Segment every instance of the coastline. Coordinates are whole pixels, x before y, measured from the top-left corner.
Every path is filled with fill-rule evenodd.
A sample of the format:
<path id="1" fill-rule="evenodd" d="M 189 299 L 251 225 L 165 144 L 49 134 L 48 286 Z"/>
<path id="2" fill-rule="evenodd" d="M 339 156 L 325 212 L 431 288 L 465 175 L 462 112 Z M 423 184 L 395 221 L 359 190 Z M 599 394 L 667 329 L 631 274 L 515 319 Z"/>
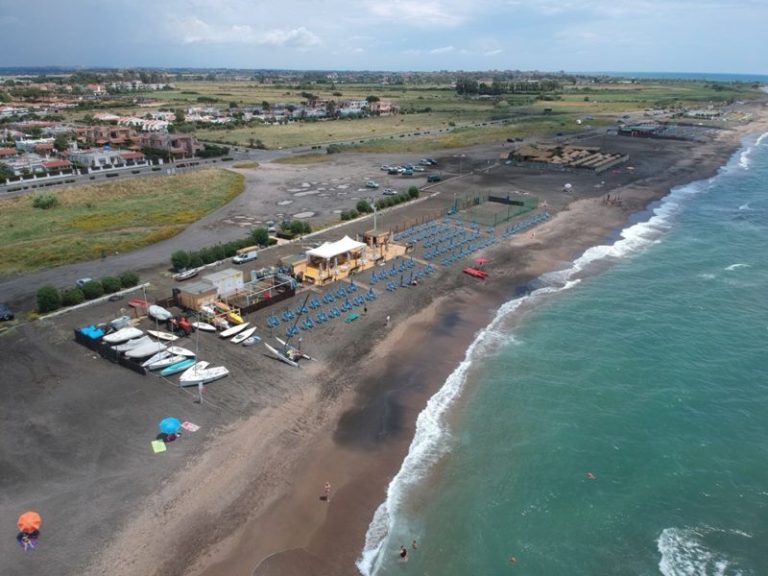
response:
<path id="1" fill-rule="evenodd" d="M 366 370 L 372 382 L 385 382 L 398 376 L 398 370 L 385 371 L 386 357 L 396 358 L 412 372 L 425 377 L 419 385 L 407 386 L 396 392 L 401 411 L 402 427 L 383 442 L 363 441 L 363 450 L 353 450 L 333 440 L 350 434 L 356 428 L 348 416 L 372 401 L 357 389 L 350 389 L 335 409 L 339 422 L 332 440 L 333 417 L 322 430 L 328 435 L 316 440 L 311 456 L 299 466 L 301 481 L 265 513 L 250 523 L 242 534 L 232 536 L 204 560 L 196 563 L 189 573 L 206 576 L 223 573 L 264 575 L 279 574 L 358 574 L 355 564 L 363 548 L 365 534 L 374 512 L 384 499 L 389 482 L 402 463 L 413 437 L 415 421 L 428 400 L 443 384 L 458 363 L 477 332 L 488 324 L 498 306 L 513 296 L 504 282 L 520 287 L 580 256 L 584 251 L 623 229 L 633 216 L 667 195 L 672 188 L 714 176 L 739 148 L 746 134 L 766 131 L 753 123 L 750 129 L 731 134 L 727 141 L 703 145 L 692 157 L 679 159 L 671 175 L 659 175 L 655 182 L 636 183 L 616 191 L 625 199 L 624 210 L 600 210 L 597 198 L 578 200 L 537 229 L 535 237 L 517 237 L 510 245 L 534 251 L 536 256 L 523 262 L 509 255 L 505 258 L 492 251 L 494 262 L 502 271 L 484 291 L 481 306 L 474 298 L 478 295 L 454 286 L 452 298 L 443 297 L 399 325 L 383 342 Z M 334 494 L 330 504 L 317 506 L 319 487 L 326 478 L 334 478 Z M 436 365 L 433 360 L 438 354 L 433 347 L 448 322 L 455 330 L 443 347 L 436 346 L 441 361 Z M 414 351 L 415 343 L 429 341 L 433 359 Z M 522 269 L 512 270 L 513 265 L 522 265 Z M 276 521 L 281 530 L 274 531 Z"/>
<path id="2" fill-rule="evenodd" d="M 168 470 L 153 462 L 153 471 L 159 471 L 158 489 L 136 494 L 132 511 L 114 515 L 121 520 L 104 531 L 104 544 L 83 574 L 161 575 L 272 574 L 358 574 L 356 566 L 373 513 L 385 498 L 387 486 L 402 464 L 414 435 L 416 418 L 460 362 L 477 332 L 487 325 L 500 305 L 547 273 L 562 268 L 624 227 L 632 216 L 667 195 L 673 187 L 712 176 L 734 154 L 746 133 L 765 132 L 768 126 L 763 118 L 745 127 L 722 133 L 720 140 L 693 147 L 677 158 L 670 168 L 652 177 L 609 191 L 622 194 L 623 206 L 605 206 L 598 196 L 576 199 L 530 233 L 514 237 L 487 251 L 493 274 L 484 285 L 453 270 L 430 279 L 418 288 L 380 297 L 360 323 L 333 327 L 312 345 L 312 355 L 323 359 L 292 372 L 275 363 L 255 375 L 272 394 L 267 400 L 230 412 L 238 414 L 225 426 L 212 415 L 194 416 L 210 427 L 204 446 L 186 445 Z M 331 502 L 319 500 L 325 481 L 333 483 Z M 115 368 L 97 368 L 105 375 Z M 237 383 L 247 389 L 251 382 Z"/>

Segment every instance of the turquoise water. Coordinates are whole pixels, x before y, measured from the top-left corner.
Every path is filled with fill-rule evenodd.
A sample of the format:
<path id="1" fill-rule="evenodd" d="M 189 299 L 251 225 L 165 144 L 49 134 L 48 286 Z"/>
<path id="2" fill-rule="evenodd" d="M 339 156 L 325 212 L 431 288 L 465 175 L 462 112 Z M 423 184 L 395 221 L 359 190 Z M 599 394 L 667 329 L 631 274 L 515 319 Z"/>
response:
<path id="1" fill-rule="evenodd" d="M 614 245 L 591 249 L 568 270 L 544 278 L 549 285 L 525 301 L 509 302 L 468 351 L 466 359 L 421 415 L 411 450 L 372 523 L 359 567 L 364 574 L 482 575 L 487 574 L 578 575 L 617 574 L 648 575 L 768 575 L 768 139 L 750 142 L 716 178 L 677 189 L 656 207 L 652 219 L 630 227 Z M 400 545 L 418 541 L 406 564 L 396 557 Z M 533 308 L 520 323 L 512 323 L 519 305 Z"/>

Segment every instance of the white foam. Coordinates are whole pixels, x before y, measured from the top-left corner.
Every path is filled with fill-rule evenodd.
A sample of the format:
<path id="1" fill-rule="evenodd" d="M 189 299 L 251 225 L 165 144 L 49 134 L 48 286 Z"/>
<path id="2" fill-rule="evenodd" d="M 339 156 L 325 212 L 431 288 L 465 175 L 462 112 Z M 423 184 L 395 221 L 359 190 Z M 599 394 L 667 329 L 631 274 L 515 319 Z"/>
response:
<path id="1" fill-rule="evenodd" d="M 707 527 L 699 528 L 665 528 L 657 540 L 657 547 L 661 555 L 659 563 L 659 570 L 665 576 L 723 576 L 727 574 L 735 576 L 741 576 L 746 574 L 738 569 L 724 553 L 712 550 L 706 546 L 702 537 L 709 532 L 725 532 L 746 537 L 752 536 L 737 530 L 719 530 Z"/>
<path id="2" fill-rule="evenodd" d="M 708 189 L 714 178 L 674 188 L 653 211 L 653 216 L 647 221 L 630 226 L 620 233 L 620 239 L 611 245 L 596 246 L 587 250 L 566 269 L 546 274 L 540 278 L 549 286 L 535 290 L 528 295 L 505 303 L 488 326 L 479 332 L 467 351 L 464 358 L 437 393 L 432 397 L 417 418 L 415 434 L 406 457 L 400 469 L 388 486 L 386 498 L 376 511 L 366 534 L 364 549 L 356 563 L 358 570 L 365 576 L 373 576 L 384 558 L 379 552 L 387 547 L 387 537 L 392 532 L 394 521 L 405 502 L 405 498 L 410 489 L 426 476 L 432 467 L 450 448 L 450 433 L 445 422 L 445 415 L 461 394 L 468 371 L 476 355 L 481 355 L 498 343 L 499 337 L 508 338 L 497 329 L 502 321 L 524 304 L 545 295 L 570 289 L 580 282 L 575 276 L 593 262 L 610 258 L 617 259 L 638 252 L 659 241 L 660 237 L 671 227 L 673 217 L 679 212 L 687 197 Z M 728 172 L 734 168 L 738 152 L 721 171 Z M 667 576 L 699 573 L 670 571 L 663 573 Z M 666 537 L 665 546 L 670 545 Z"/>
<path id="3" fill-rule="evenodd" d="M 767 137 L 768 139 L 768 133 L 763 133 L 756 139 L 753 145 L 749 146 L 744 150 L 740 154 L 738 164 L 742 169 L 748 170 L 751 165 L 751 156 L 753 151 L 755 147 L 760 146 Z"/>
<path id="4" fill-rule="evenodd" d="M 750 265 L 745 263 L 736 263 L 726 267 L 725 270 L 730 271 L 736 270 L 740 268 L 746 268 L 750 267 Z"/>

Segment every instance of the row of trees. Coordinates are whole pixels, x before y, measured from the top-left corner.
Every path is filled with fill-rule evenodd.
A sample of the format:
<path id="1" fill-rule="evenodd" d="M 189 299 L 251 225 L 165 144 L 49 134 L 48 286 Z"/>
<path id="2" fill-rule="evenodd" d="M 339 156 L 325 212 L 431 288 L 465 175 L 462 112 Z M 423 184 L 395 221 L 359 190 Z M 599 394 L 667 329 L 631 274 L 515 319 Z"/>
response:
<path id="1" fill-rule="evenodd" d="M 407 193 L 403 193 L 395 195 L 387 196 L 378 199 L 374 202 L 376 210 L 380 210 L 400 204 L 418 198 L 420 193 L 419 189 L 415 185 L 408 189 Z M 374 207 L 366 200 L 361 200 L 356 204 L 356 208 L 342 211 L 340 217 L 342 221 L 352 220 L 364 214 L 368 214 L 374 211 Z"/>
<path id="2" fill-rule="evenodd" d="M 51 312 L 63 307 L 76 305 L 88 300 L 92 300 L 107 294 L 115 293 L 124 288 L 129 288 L 135 286 L 139 283 L 139 276 L 134 272 L 128 271 L 123 273 L 118 277 L 108 276 L 98 280 L 92 280 L 86 283 L 81 287 L 71 287 L 60 290 L 50 285 L 46 285 L 38 289 L 36 297 L 37 303 L 37 310 L 41 313 Z"/>
<path id="3" fill-rule="evenodd" d="M 235 256 L 238 250 L 251 245 L 268 246 L 273 242 L 269 237 L 268 229 L 259 227 L 252 230 L 246 238 L 208 247 L 195 251 L 178 250 L 171 255 L 171 262 L 173 270 L 177 272 L 184 270 L 196 268 Z"/>
<path id="4" fill-rule="evenodd" d="M 486 83 L 470 77 L 461 77 L 456 80 L 456 92 L 460 95 L 496 95 L 525 93 L 538 93 L 555 91 L 561 89 L 561 83 L 553 79 L 544 79 L 516 81 L 505 81 L 499 78 L 494 78 L 490 85 Z"/>

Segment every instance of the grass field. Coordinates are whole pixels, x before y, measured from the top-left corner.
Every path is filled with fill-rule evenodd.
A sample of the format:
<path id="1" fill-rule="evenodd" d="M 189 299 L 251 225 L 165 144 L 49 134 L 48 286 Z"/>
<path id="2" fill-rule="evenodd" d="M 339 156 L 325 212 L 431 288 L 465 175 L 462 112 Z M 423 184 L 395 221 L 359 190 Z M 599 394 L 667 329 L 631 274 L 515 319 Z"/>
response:
<path id="1" fill-rule="evenodd" d="M 4 246 L 0 259 L 0 274 L 26 272 L 73 262 L 97 259 L 103 253 L 123 252 L 154 243 L 177 234 L 190 224 L 240 194 L 245 187 L 242 175 L 222 170 L 208 169 L 180 175 L 133 179 L 122 182 L 63 189 L 54 193 L 58 200 L 58 206 L 45 210 L 33 207 L 34 194 L 28 194 L 0 200 L 0 245 Z"/>

